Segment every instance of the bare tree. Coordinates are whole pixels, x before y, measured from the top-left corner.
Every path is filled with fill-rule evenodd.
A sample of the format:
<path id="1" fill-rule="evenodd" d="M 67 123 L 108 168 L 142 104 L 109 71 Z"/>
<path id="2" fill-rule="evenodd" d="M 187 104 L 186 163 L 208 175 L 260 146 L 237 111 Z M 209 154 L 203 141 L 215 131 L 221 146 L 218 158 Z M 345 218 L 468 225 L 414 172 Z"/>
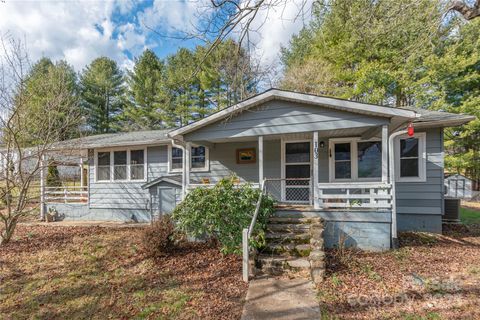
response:
<path id="1" fill-rule="evenodd" d="M 0 245 L 9 242 L 20 219 L 37 208 L 39 194 L 37 189 L 40 175 L 47 165 L 45 159 L 49 153 L 53 151 L 57 141 L 62 140 L 67 128 L 71 128 L 79 125 L 81 118 L 77 111 L 72 108 L 67 110 L 65 107 L 71 99 L 71 93 L 62 87 L 63 80 L 53 83 L 46 77 L 43 90 L 50 90 L 53 84 L 56 90 L 47 91 L 52 93 L 43 103 L 41 110 L 33 114 L 27 111 L 35 97 L 33 93 L 26 89 L 26 82 L 30 66 L 25 46 L 20 42 L 4 36 L 0 41 L 0 108 L 2 115 L 0 121 L 1 131 L 0 192 Z"/>

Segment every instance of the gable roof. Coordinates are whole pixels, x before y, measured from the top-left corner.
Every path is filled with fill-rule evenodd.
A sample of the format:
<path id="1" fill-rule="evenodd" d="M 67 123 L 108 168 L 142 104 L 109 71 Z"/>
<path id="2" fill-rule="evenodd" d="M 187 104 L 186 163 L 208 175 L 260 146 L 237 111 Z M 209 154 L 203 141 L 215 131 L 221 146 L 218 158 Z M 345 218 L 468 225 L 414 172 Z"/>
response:
<path id="1" fill-rule="evenodd" d="M 180 175 L 169 175 L 167 176 L 162 176 L 151 181 L 141 186 L 142 189 L 147 189 L 152 187 L 162 182 L 165 182 L 182 187 L 182 176 Z"/>
<path id="2" fill-rule="evenodd" d="M 414 119 L 416 115 L 415 111 L 406 109 L 396 108 L 358 102 L 330 97 L 309 94 L 283 90 L 272 88 L 262 93 L 249 98 L 239 103 L 217 112 L 205 118 L 185 126 L 173 130 L 168 133 L 168 136 L 173 137 L 185 134 L 227 117 L 236 112 L 240 112 L 271 100 L 280 100 L 308 104 L 322 106 L 328 108 L 360 114 L 390 118 L 393 117 L 399 117 L 409 119 Z"/>
<path id="3" fill-rule="evenodd" d="M 173 130 L 168 133 L 168 136 L 173 138 L 191 132 L 215 122 L 224 119 L 233 114 L 272 100 L 281 100 L 322 106 L 328 108 L 360 114 L 391 118 L 395 117 L 398 119 L 411 120 L 419 126 L 455 126 L 464 124 L 475 119 L 473 115 L 457 114 L 440 111 L 435 111 L 410 107 L 403 107 L 399 108 L 358 102 L 337 98 L 290 91 L 273 88 L 247 99 L 239 103 L 217 112 L 205 118 L 182 127 Z"/>

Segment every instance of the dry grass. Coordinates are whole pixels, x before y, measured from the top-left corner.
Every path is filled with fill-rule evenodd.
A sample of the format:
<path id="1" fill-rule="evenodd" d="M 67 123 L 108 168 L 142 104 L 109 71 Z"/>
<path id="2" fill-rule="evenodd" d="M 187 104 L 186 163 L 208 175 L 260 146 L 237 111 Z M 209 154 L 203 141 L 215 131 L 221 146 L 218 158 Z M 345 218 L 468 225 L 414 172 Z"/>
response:
<path id="1" fill-rule="evenodd" d="M 480 231 L 478 227 L 467 228 L 463 225 L 441 235 L 422 233 L 402 233 L 400 249 L 382 253 L 370 253 L 349 250 L 340 255 L 338 251 L 332 250 L 328 252 L 327 280 L 319 288 L 319 298 L 321 302 L 324 319 L 476 319 L 480 319 Z"/>
<path id="2" fill-rule="evenodd" d="M 201 244 L 185 244 L 168 256 L 158 260 L 146 259 L 139 249 L 141 228 L 56 227 L 40 226 L 21 226 L 18 231 L 15 241 L 0 249 L 0 319 L 109 319 L 235 319 L 240 315 L 247 286 L 241 280 L 241 263 L 239 258 L 234 256 L 220 256 L 218 249 Z"/>

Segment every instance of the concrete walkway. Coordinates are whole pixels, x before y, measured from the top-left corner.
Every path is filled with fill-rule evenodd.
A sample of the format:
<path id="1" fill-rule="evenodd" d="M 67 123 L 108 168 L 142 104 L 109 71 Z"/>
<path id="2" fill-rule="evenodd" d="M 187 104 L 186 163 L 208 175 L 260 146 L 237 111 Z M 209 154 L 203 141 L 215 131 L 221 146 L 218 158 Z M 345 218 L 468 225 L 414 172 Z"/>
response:
<path id="1" fill-rule="evenodd" d="M 242 320 L 264 320 L 277 319 L 300 320 L 320 319 L 320 309 L 318 300 L 316 298 L 316 291 L 314 285 L 309 279 L 301 278 L 287 279 L 289 278 L 281 278 L 267 277 L 252 280 L 249 284 L 246 300 L 242 315 Z"/>

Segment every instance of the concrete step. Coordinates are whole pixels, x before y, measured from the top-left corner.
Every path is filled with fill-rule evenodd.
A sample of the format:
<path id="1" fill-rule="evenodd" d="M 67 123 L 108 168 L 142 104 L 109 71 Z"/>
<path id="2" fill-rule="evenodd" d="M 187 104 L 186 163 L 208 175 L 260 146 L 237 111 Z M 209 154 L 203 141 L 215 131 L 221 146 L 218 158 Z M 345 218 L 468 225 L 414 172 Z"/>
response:
<path id="1" fill-rule="evenodd" d="M 266 254 L 262 254 L 257 257 L 257 262 L 261 270 L 265 273 L 273 275 L 277 275 L 282 273 L 286 270 L 295 270 L 293 271 L 308 270 L 310 267 L 310 261 L 306 258 L 293 257 L 276 255 Z"/>
<path id="2" fill-rule="evenodd" d="M 310 224 L 299 224 L 279 223 L 269 223 L 271 224 L 267 224 L 267 231 L 274 232 L 298 233 L 304 233 L 309 232 L 310 228 Z"/>

